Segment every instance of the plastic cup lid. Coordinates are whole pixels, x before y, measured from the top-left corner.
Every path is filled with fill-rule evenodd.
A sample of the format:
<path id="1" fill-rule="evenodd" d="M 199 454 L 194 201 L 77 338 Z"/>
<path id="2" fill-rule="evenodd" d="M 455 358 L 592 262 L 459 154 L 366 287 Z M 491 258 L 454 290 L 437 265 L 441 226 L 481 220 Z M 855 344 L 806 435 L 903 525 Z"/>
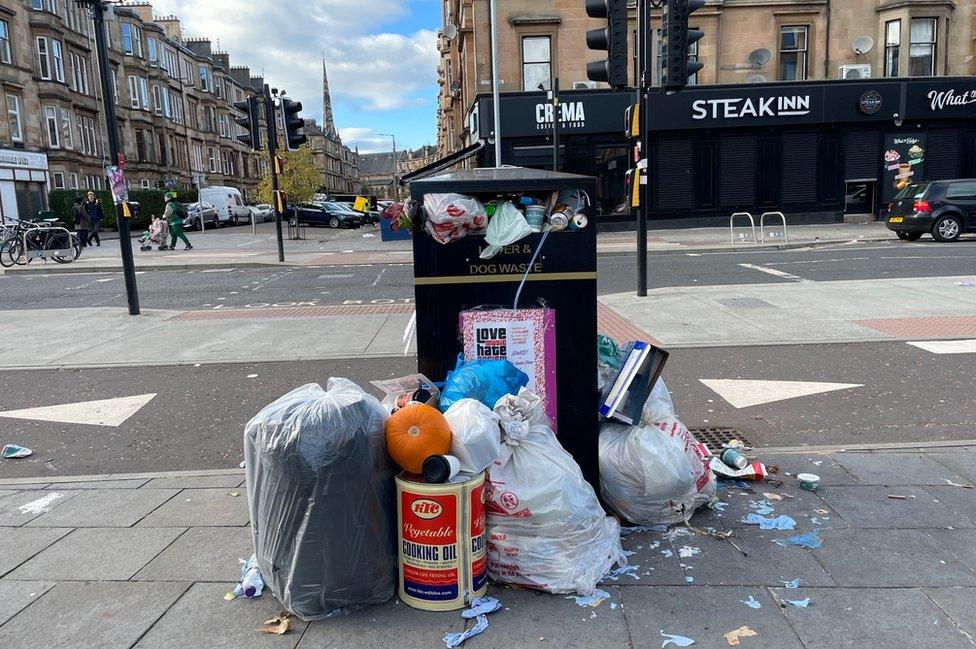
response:
<path id="1" fill-rule="evenodd" d="M 799 481 L 804 482 L 819 482 L 820 478 L 818 475 L 810 473 L 801 473 L 796 476 Z"/>

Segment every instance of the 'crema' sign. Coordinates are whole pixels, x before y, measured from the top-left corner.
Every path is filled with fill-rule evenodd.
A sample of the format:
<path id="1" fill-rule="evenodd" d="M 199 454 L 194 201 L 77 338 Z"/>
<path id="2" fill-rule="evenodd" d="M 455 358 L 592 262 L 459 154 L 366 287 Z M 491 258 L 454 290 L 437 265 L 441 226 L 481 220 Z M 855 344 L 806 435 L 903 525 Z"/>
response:
<path id="1" fill-rule="evenodd" d="M 957 93 L 953 88 L 945 91 L 930 91 L 927 95 L 930 105 L 930 109 L 934 111 L 939 111 L 951 107 L 959 107 L 972 104 L 976 104 L 976 90 L 969 90 Z"/>
<path id="2" fill-rule="evenodd" d="M 735 119 L 749 117 L 755 118 L 789 116 L 803 116 L 811 113 L 811 100 L 809 95 L 789 95 L 754 98 L 723 98 L 695 100 L 692 104 L 692 119 L 698 120 L 711 119 Z"/>
<path id="3" fill-rule="evenodd" d="M 582 101 L 568 101 L 558 105 L 559 118 L 560 126 L 570 128 L 585 128 L 585 109 Z M 536 129 L 541 130 L 551 129 L 556 111 L 551 103 L 537 103 L 535 107 Z"/>

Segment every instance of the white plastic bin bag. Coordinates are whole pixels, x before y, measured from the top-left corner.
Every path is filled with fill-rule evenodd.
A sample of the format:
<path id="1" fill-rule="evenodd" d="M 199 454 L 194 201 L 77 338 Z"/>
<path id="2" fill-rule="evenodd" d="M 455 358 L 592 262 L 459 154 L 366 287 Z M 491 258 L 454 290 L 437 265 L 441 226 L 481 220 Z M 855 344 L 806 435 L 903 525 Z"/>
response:
<path id="1" fill-rule="evenodd" d="M 495 580 L 558 593 L 592 594 L 598 582 L 615 564 L 626 565 L 626 558 L 621 547 L 619 522 L 605 514 L 592 487 L 585 480 L 576 462 L 560 445 L 550 427 L 539 397 L 523 388 L 518 395 L 508 395 L 498 400 L 494 410 L 501 417 L 502 441 L 500 456 L 489 469 L 489 485 L 487 490 L 488 564 L 490 576 Z"/>
<path id="2" fill-rule="evenodd" d="M 499 455 L 501 443 L 500 439 L 499 416 L 489 408 L 475 399 L 462 399 L 452 404 L 444 414 L 452 432 L 451 454 L 460 460 L 460 472 L 465 473 L 476 474 L 486 470 Z"/>
<path id="3" fill-rule="evenodd" d="M 368 604 L 382 604 L 393 595 L 396 585 L 396 560 L 394 470 L 385 450 L 384 423 L 387 415 L 378 400 L 347 379 L 329 378 L 327 391 L 317 384 L 303 385 L 269 404 L 245 426 L 244 438 L 247 484 L 253 540 L 258 566 L 268 586 L 287 609 L 305 621 L 318 619 Z"/>

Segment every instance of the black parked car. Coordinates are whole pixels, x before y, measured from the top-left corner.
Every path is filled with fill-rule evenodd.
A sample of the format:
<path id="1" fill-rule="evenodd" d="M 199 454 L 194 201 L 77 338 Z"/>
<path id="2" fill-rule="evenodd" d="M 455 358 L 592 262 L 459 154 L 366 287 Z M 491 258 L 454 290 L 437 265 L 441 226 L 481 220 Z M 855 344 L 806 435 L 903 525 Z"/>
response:
<path id="1" fill-rule="evenodd" d="M 896 195 L 886 215 L 887 228 L 895 232 L 900 240 L 917 241 L 924 233 L 930 233 L 935 240 L 941 242 L 951 242 L 957 240 L 962 233 L 976 231 L 976 178 L 915 182 L 908 185 Z"/>
<path id="2" fill-rule="evenodd" d="M 333 228 L 347 227 L 351 228 L 363 226 L 364 220 L 364 215 L 346 208 L 341 205 L 330 202 L 322 202 L 320 203 L 307 203 L 289 207 L 286 211 L 286 215 L 290 224 L 294 226 L 298 223 L 310 225 L 323 225 Z"/>

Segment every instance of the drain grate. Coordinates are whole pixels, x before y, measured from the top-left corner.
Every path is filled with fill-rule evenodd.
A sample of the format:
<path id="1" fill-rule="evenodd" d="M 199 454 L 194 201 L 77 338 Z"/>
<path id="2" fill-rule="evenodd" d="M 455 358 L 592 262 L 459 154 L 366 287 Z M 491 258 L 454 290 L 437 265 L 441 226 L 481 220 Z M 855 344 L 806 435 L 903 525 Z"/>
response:
<path id="1" fill-rule="evenodd" d="M 723 449 L 723 444 L 735 439 L 742 441 L 747 446 L 753 446 L 740 432 L 733 428 L 717 427 L 709 427 L 707 428 L 699 428 L 689 429 L 698 441 L 703 443 L 714 453 L 719 454 Z"/>

